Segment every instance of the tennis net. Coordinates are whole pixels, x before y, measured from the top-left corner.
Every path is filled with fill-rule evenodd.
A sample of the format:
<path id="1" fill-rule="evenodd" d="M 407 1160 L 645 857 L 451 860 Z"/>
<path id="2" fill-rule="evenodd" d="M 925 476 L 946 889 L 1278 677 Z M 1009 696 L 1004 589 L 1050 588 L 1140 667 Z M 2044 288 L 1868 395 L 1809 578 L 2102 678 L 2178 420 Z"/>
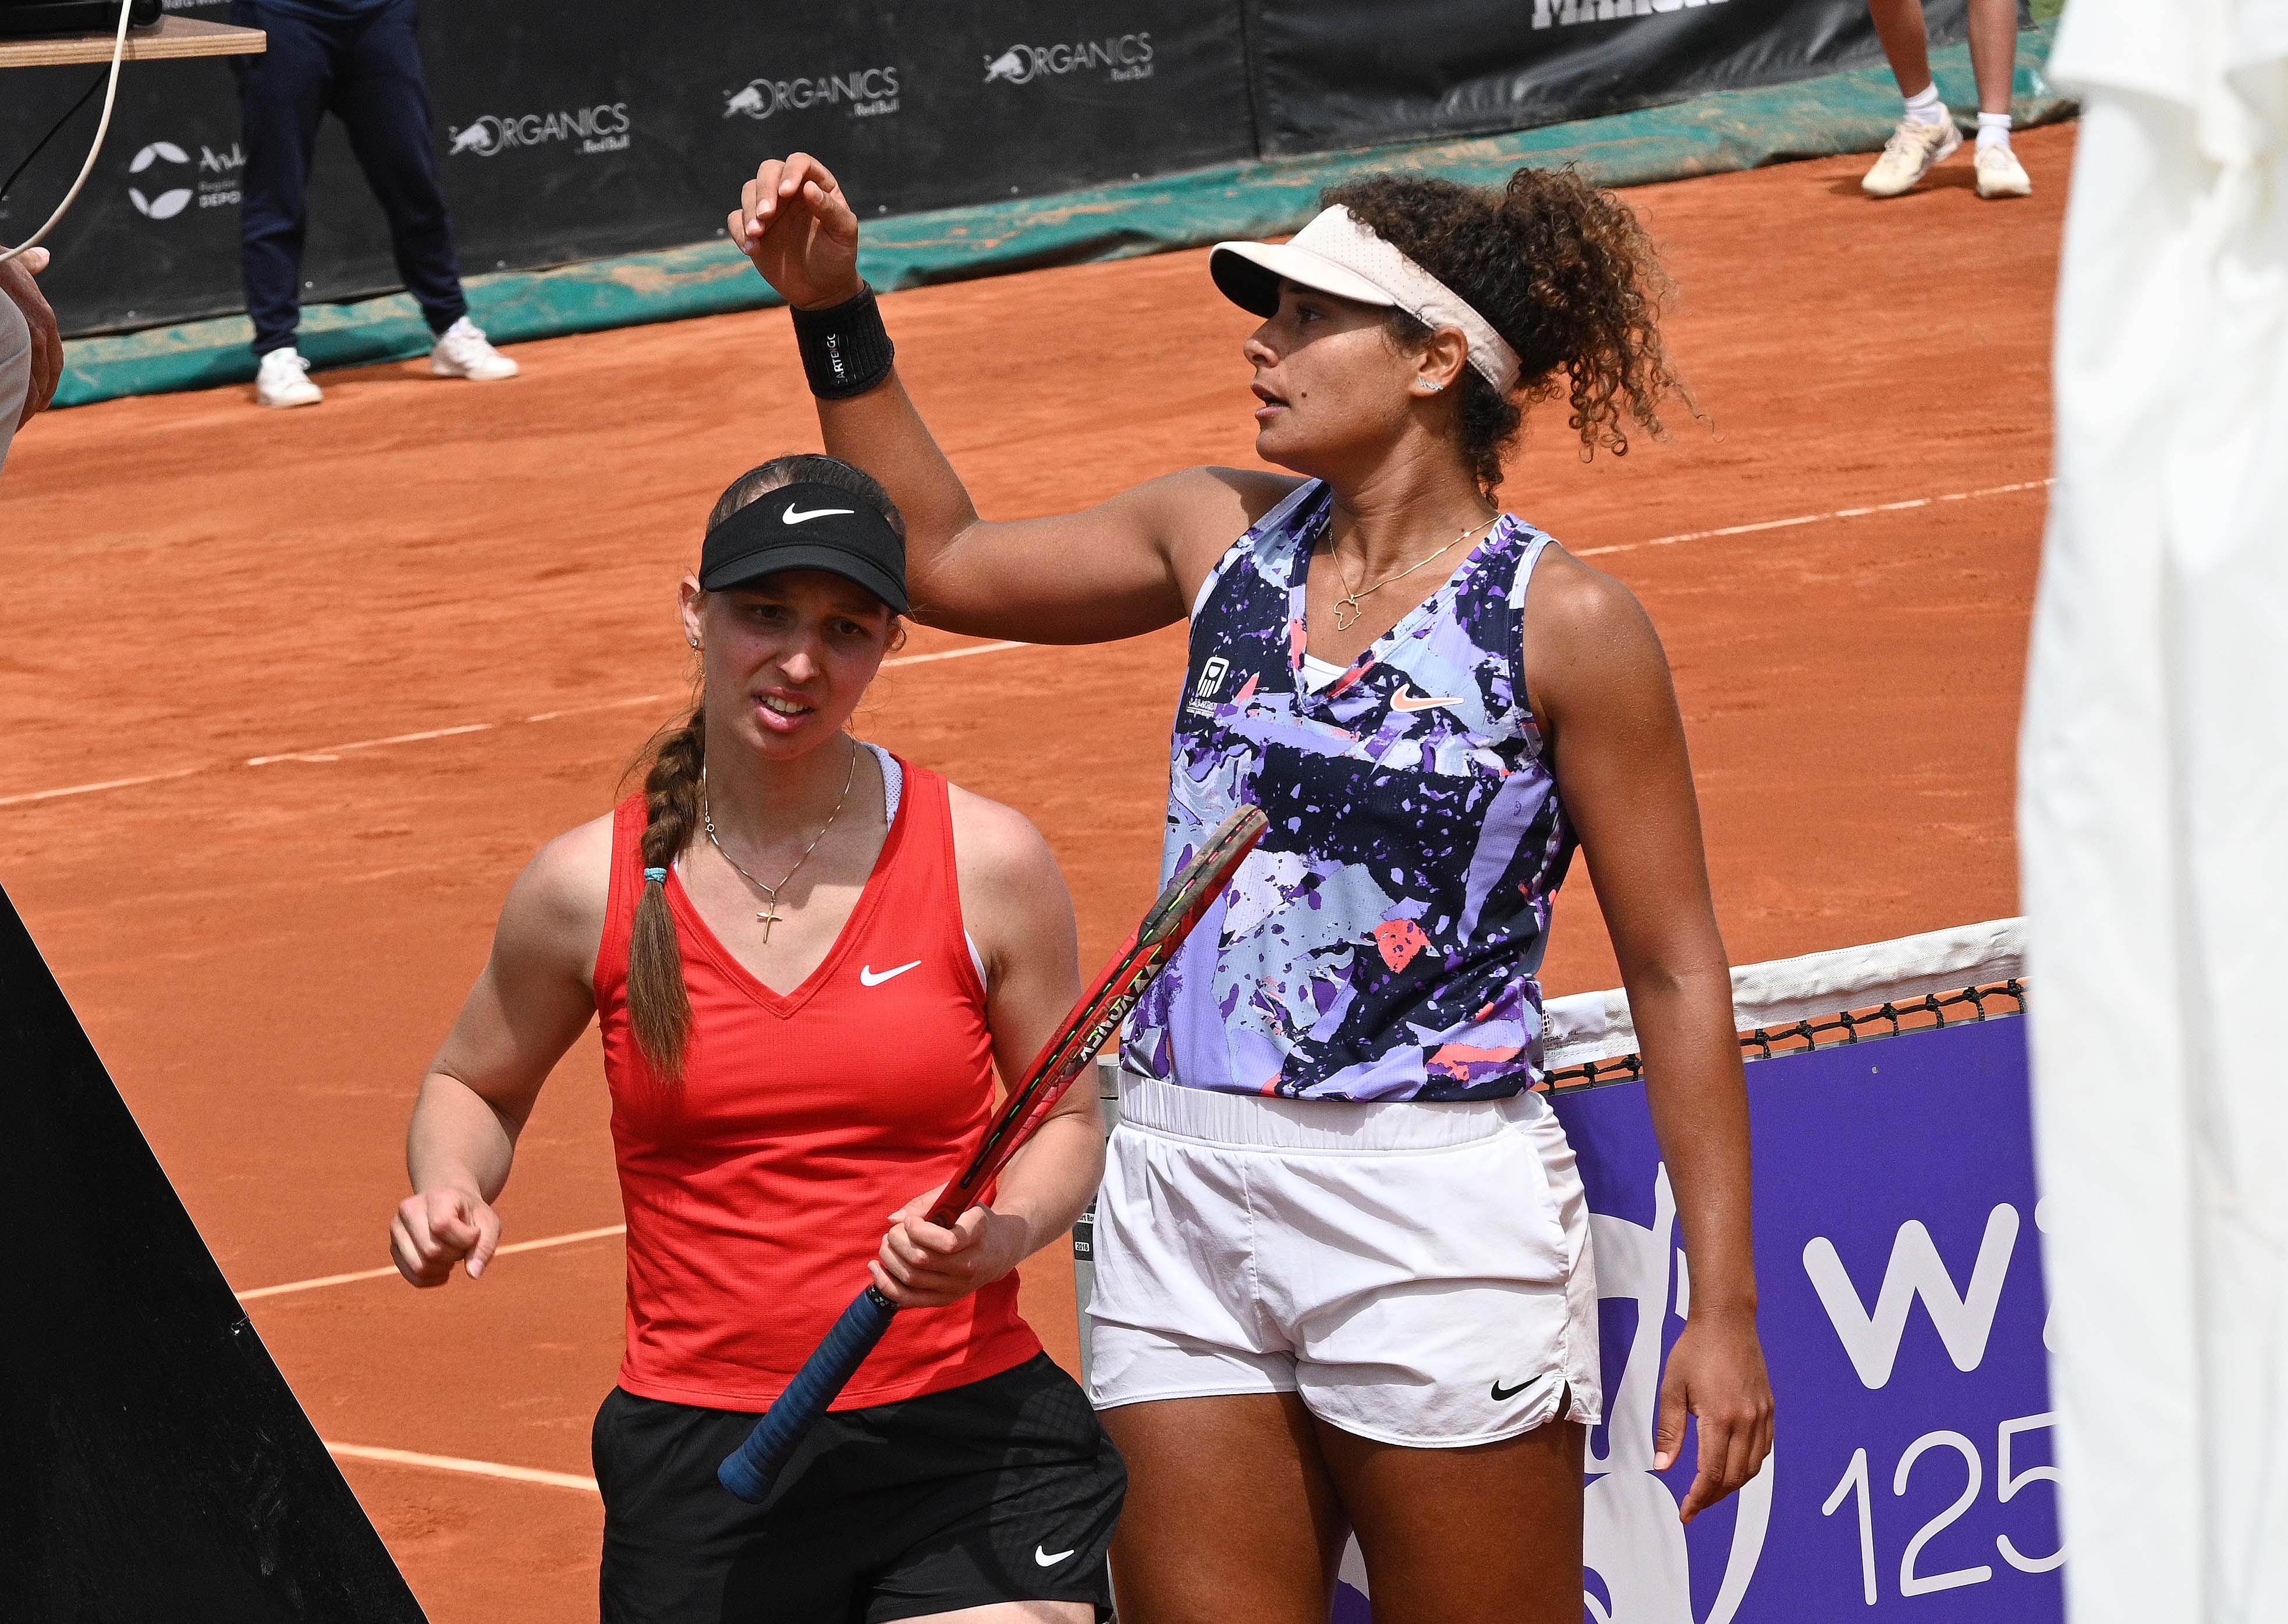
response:
<path id="1" fill-rule="evenodd" d="M 1732 972 L 1735 1026 L 1744 1055 L 1751 1059 L 1872 1040 L 1909 1031 L 2022 1014 L 2026 1004 L 2023 919 L 2006 919 L 1841 950 L 1736 967 Z M 1545 1008 L 1545 1063 L 1552 1087 L 1561 1090 L 1641 1079 L 1643 1069 L 1625 992 L 1617 990 L 1552 999 Z"/>

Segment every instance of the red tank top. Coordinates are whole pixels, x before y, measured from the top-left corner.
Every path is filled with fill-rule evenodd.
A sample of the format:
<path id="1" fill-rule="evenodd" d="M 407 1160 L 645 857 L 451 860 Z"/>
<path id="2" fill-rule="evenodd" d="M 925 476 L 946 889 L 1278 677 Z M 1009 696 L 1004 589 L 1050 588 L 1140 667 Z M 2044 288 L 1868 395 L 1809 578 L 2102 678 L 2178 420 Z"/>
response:
<path id="1" fill-rule="evenodd" d="M 713 936 L 672 871 L 667 881 L 694 1018 L 684 1079 L 664 1087 L 640 1057 L 627 1014 L 626 975 L 632 922 L 642 884 L 643 796 L 616 808 L 608 916 L 597 960 L 595 989 L 627 1231 L 627 1347 L 619 1385 L 637 1396 L 720 1409 L 764 1410 L 861 1290 L 891 1213 L 956 1174 L 990 1118 L 995 1091 L 983 990 L 970 956 L 959 904 L 947 784 L 938 775 L 906 765 L 901 805 L 861 899 L 828 956 L 799 987 L 782 996 L 760 983 Z M 1013 1274 L 949 1307 L 904 1311 L 834 1405 L 838 1410 L 887 1403 L 979 1381 L 1024 1362 L 1040 1345 L 1019 1315 Z"/>

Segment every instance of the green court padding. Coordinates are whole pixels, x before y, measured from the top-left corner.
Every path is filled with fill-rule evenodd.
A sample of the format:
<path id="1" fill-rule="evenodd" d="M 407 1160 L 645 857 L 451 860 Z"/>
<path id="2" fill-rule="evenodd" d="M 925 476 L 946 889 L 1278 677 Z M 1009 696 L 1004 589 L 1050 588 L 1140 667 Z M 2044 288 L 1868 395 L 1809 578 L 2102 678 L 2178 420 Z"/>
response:
<path id="1" fill-rule="evenodd" d="M 964 207 L 867 222 L 863 270 L 884 291 L 1054 265 L 1139 256 L 1233 238 L 1286 234 L 1304 223 L 1323 188 L 1365 169 L 1407 169 L 1483 185 L 1499 184 L 1520 164 L 1575 163 L 1602 185 L 1629 186 L 1879 147 L 1899 116 L 1899 95 L 1887 70 L 1873 68 L 1492 137 L 1230 165 L 1000 205 Z M 499 343 L 765 306 L 778 301 L 743 258 L 721 238 L 681 248 L 469 280 L 473 318 Z M 69 342 L 57 406 L 80 405 L 126 394 L 242 383 L 253 377 L 250 322 L 238 317 Z M 431 339 L 409 296 L 401 295 L 305 310 L 299 347 L 319 370 L 405 359 L 425 354 Z M 2070 118 L 2076 110 L 2043 77 L 2052 28 L 2039 25 L 2021 36 L 2014 108 L 2021 127 Z M 1966 46 L 1933 54 L 1942 94 L 1956 108 L 1976 105 Z M 1837 208 L 1881 206 L 1850 197 Z M 725 177 L 727 206 L 739 177 Z"/>

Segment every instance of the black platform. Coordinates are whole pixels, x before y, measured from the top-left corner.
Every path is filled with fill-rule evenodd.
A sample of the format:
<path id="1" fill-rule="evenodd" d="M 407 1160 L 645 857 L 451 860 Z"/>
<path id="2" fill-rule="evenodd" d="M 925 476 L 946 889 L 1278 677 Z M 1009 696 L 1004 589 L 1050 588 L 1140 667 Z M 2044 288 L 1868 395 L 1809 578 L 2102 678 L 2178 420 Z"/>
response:
<path id="1" fill-rule="evenodd" d="M 12 1214 L 8 1304 L 0 1316 L 0 1620 L 27 1624 L 426 1624 L 418 1604 L 233 1294 L 5 894 L 0 891 L 0 1182 Z"/>

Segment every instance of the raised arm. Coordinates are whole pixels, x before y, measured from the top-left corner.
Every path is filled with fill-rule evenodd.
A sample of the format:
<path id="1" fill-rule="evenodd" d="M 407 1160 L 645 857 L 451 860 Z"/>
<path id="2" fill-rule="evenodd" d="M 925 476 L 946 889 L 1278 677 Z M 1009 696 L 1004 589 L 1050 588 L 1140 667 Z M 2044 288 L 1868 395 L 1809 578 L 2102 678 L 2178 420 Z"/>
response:
<path id="1" fill-rule="evenodd" d="M 1560 794 L 1582 844 L 1630 1001 L 1658 1140 L 1674 1190 L 1691 1274 L 1688 1326 L 1668 1363 L 1659 1404 L 1656 1466 L 1664 1469 L 1680 1451 L 1688 1411 L 1699 1420 L 1698 1469 L 1680 1509 L 1685 1522 L 1753 1477 L 1771 1448 L 1772 1400 L 1755 1324 L 1757 1298 L 1752 1242 L 1749 1125 L 1743 1071 L 1733 1021 L 1728 959 L 1714 914 L 1683 727 L 1664 652 L 1648 617 L 1625 587 L 1563 554 L 1553 553 L 1537 569 L 1527 598 L 1528 695 L 1553 744 Z"/>
<path id="2" fill-rule="evenodd" d="M 894 369 L 885 383 L 854 397 L 817 401 L 826 451 L 873 474 L 887 490 L 908 523 L 909 575 L 917 618 L 970 634 L 1055 643 L 1097 642 L 1139 634 L 1184 618 L 1198 586 L 1222 550 L 1296 483 L 1283 475 L 1196 467 L 1164 476 L 1078 513 L 1017 521 L 984 521 Z M 730 236 L 797 311 L 826 312 L 865 295 L 858 267 L 859 219 L 834 177 L 815 157 L 798 154 L 763 163 L 727 222 Z"/>
<path id="3" fill-rule="evenodd" d="M 500 1222 L 491 1206 L 508 1179 L 517 1140 L 547 1076 L 593 1015 L 592 975 L 608 886 L 610 819 L 602 819 L 550 843 L 520 874 L 502 910 L 489 959 L 423 1083 L 408 1134 L 408 1166 L 414 1193 L 400 1204 L 390 1228 L 393 1260 L 409 1283 L 440 1286 L 464 1257 L 471 1278 L 480 1277 L 498 1243 Z"/>

